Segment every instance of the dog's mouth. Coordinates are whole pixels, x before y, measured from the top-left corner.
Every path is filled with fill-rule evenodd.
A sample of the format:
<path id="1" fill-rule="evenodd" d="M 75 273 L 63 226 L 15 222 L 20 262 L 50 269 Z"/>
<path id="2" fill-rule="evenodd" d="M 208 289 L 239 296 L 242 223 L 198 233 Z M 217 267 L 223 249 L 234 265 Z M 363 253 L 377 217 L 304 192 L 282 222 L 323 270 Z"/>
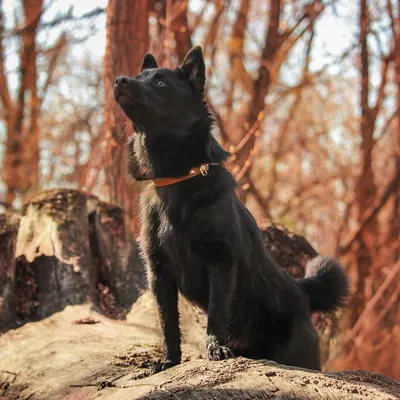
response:
<path id="1" fill-rule="evenodd" d="M 122 105 L 135 104 L 136 104 L 135 100 L 134 99 L 130 94 L 125 91 L 121 90 L 115 90 L 114 93 L 114 97 L 118 104 Z"/>
<path id="2" fill-rule="evenodd" d="M 118 89 L 114 91 L 114 97 L 118 104 L 123 108 L 131 107 L 133 106 L 137 106 L 145 109 L 150 112 L 154 113 L 154 111 L 146 106 L 138 102 L 131 94 L 124 90 L 119 89 L 118 91 Z"/>
<path id="3" fill-rule="evenodd" d="M 131 97 L 127 95 L 123 94 L 120 94 L 116 99 L 117 102 L 122 109 L 126 109 L 135 105 L 135 103 Z"/>

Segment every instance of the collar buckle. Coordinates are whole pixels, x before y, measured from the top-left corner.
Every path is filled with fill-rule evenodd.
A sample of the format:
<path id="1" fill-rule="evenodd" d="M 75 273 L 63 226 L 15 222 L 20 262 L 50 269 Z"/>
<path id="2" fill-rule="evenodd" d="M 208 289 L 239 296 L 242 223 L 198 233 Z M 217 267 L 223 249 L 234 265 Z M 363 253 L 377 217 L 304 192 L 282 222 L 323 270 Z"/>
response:
<path id="1" fill-rule="evenodd" d="M 204 164 L 200 166 L 200 171 L 202 175 L 202 176 L 206 176 L 208 174 L 209 166 L 208 164 Z"/>

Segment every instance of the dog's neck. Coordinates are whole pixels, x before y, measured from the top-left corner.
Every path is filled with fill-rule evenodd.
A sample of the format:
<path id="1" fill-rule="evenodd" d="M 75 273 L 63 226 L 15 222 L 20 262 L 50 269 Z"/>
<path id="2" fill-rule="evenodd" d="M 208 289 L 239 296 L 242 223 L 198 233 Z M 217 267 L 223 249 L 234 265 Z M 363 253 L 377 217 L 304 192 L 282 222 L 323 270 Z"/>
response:
<path id="1" fill-rule="evenodd" d="M 211 125 L 209 130 L 194 131 L 189 135 L 176 136 L 169 134 L 159 135 L 155 138 L 144 132 L 138 132 L 131 139 L 129 155 L 129 171 L 131 176 L 138 180 L 150 180 L 168 178 L 177 178 L 190 174 L 190 170 L 205 164 L 217 164 L 210 167 L 206 176 L 197 175 L 191 179 L 186 179 L 171 185 L 156 187 L 160 201 L 162 201 L 171 218 L 179 218 L 186 221 L 198 209 L 214 201 L 224 192 L 234 190 L 236 183 L 229 171 L 222 166 L 230 154 L 223 150 L 211 133 Z"/>
<path id="2" fill-rule="evenodd" d="M 198 125 L 193 127 L 193 131 L 188 135 L 173 135 L 169 133 L 154 135 L 149 134 L 145 132 L 136 132 L 130 141 L 129 150 L 129 172 L 135 179 L 142 180 L 185 176 L 189 174 L 190 170 L 203 164 L 223 164 L 230 154 L 223 150 L 211 133 L 211 124 L 207 126 Z"/>

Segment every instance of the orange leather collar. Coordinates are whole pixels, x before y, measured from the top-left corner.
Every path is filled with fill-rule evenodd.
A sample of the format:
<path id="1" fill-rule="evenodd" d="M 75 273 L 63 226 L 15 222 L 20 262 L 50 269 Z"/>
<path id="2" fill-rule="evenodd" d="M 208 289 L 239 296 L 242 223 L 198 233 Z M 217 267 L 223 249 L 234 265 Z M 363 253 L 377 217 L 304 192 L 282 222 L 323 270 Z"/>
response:
<path id="1" fill-rule="evenodd" d="M 153 182 L 156 187 L 162 187 L 172 185 L 177 183 L 194 177 L 201 174 L 202 176 L 206 176 L 208 174 L 209 166 L 212 165 L 220 165 L 218 164 L 213 164 L 215 163 L 210 164 L 206 163 L 208 164 L 203 164 L 198 167 L 193 167 L 187 176 L 179 177 L 173 177 L 159 178 L 153 179 Z"/>

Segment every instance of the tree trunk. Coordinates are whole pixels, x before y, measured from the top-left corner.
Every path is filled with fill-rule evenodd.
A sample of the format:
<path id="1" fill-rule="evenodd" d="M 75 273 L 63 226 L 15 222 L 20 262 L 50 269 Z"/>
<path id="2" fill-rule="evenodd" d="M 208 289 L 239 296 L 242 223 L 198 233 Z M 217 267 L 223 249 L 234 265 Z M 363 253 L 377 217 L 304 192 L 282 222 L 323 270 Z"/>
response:
<path id="1" fill-rule="evenodd" d="M 397 7 L 397 16 L 395 17 L 391 15 L 392 19 L 394 42 L 394 56 L 395 78 L 397 89 L 397 129 L 393 130 L 395 154 L 396 172 L 400 177 L 400 13 L 400 0 L 394 3 Z M 400 236 L 400 183 L 397 188 L 397 194 L 395 190 L 395 196 L 394 205 L 391 223 L 390 235 L 389 240 L 397 242 L 396 248 L 394 252 L 393 259 L 396 260 L 400 257 L 400 244 L 398 240 Z"/>
<path id="2" fill-rule="evenodd" d="M 180 315 L 183 349 L 183 363 L 165 372 L 148 377 L 152 365 L 161 358 L 161 338 L 155 302 L 150 293 L 145 293 L 138 300 L 127 317 L 127 322 L 112 321 L 82 305 L 69 307 L 45 320 L 25 325 L 16 331 L 9 331 L 0 338 L 0 393 L 8 400 L 27 398 L 64 400 L 97 399 L 211 399 L 333 399 L 398 399 L 400 395 L 400 384 L 383 376 L 361 371 L 334 373 L 324 373 L 280 365 L 269 361 L 238 358 L 217 362 L 201 360 L 205 351 L 205 330 L 190 304 L 180 298 Z"/>
<path id="3" fill-rule="evenodd" d="M 0 215 L 0 331 L 14 318 L 15 302 L 16 269 L 15 256 L 16 239 L 18 231 L 19 221 L 17 218 L 5 215 Z"/>
<path id="4" fill-rule="evenodd" d="M 120 75 L 135 76 L 139 71 L 144 56 L 148 49 L 149 43 L 148 21 L 149 13 L 149 2 L 145 0 L 109 0 L 107 10 L 106 41 L 106 49 L 104 59 L 104 80 L 105 98 L 104 121 L 104 147 L 103 151 L 105 178 L 105 200 L 121 205 L 133 219 L 133 228 L 137 231 L 136 208 L 136 199 L 138 195 L 138 184 L 126 185 L 127 177 L 126 138 L 125 131 L 127 127 L 128 121 L 119 108 L 113 97 L 114 80 Z"/>
<path id="5" fill-rule="evenodd" d="M 361 109 L 360 132 L 362 138 L 360 151 L 361 155 L 361 171 L 357 181 L 355 189 L 357 216 L 357 223 L 361 222 L 365 213 L 374 202 L 376 195 L 376 188 L 372 166 L 372 154 L 374 146 L 373 134 L 375 129 L 375 123 L 374 110 L 369 106 L 370 88 L 370 60 L 367 42 L 367 38 L 369 31 L 369 23 L 368 6 L 366 0 L 360 0 L 360 31 L 361 65 L 360 71 L 361 79 L 361 84 L 360 103 Z M 365 295 L 365 280 L 370 274 L 370 270 L 372 263 L 373 246 L 375 245 L 377 230 L 377 221 L 374 216 L 365 226 L 357 241 L 353 244 L 352 248 L 355 260 L 356 272 L 356 285 L 353 300 L 350 306 L 350 317 L 349 324 L 353 326 L 365 307 L 366 302 Z"/>
<path id="6" fill-rule="evenodd" d="M 4 102 L 7 109 L 8 116 L 7 121 L 7 140 L 6 151 L 4 161 L 4 179 L 7 186 L 6 203 L 12 204 L 16 196 L 22 194 L 29 186 L 30 180 L 37 184 L 39 160 L 38 153 L 39 149 L 38 144 L 38 129 L 37 124 L 39 112 L 39 108 L 36 84 L 33 80 L 36 80 L 36 37 L 43 6 L 43 0 L 23 0 L 24 18 L 24 28 L 21 35 L 23 43 L 20 56 L 20 82 L 16 104 L 13 104 L 11 98 L 9 102 Z M 26 136 L 24 123 L 26 112 L 26 95 L 29 90 L 31 93 L 31 107 L 30 111 L 32 133 L 36 136 L 34 138 Z M 28 139 L 31 146 L 29 160 L 33 162 L 28 172 L 24 170 L 24 160 L 25 150 L 23 144 Z M 4 50 L 0 47 L 0 51 Z M 2 84 L 6 85 L 6 81 Z M 8 88 L 4 88 L 8 92 Z"/>
<path id="7" fill-rule="evenodd" d="M 307 370 L 301 370 L 291 367 L 282 366 L 273 362 L 249 360 L 244 358 L 236 358 L 218 362 L 193 361 L 174 368 L 158 376 L 154 376 L 138 382 L 130 380 L 125 376 L 118 380 L 112 381 L 108 387 L 95 398 L 119 399 L 123 398 L 148 400 L 185 399 L 208 400 L 244 399 L 249 400 L 276 398 L 281 399 L 355 399 L 398 399 L 400 395 L 400 386 L 396 381 L 364 371 L 325 374 Z M 95 388 L 84 386 L 80 389 L 71 390 L 67 399 L 82 399 L 99 392 Z"/>
<path id="8" fill-rule="evenodd" d="M 182 63 L 187 52 L 191 49 L 192 45 L 191 37 L 192 33 L 188 25 L 187 12 L 188 14 L 188 2 L 181 0 L 174 0 L 174 5 L 177 4 L 180 6 L 179 11 L 179 15 L 172 22 L 172 29 L 174 33 L 175 41 L 175 47 L 177 58 L 178 64 Z"/>
<path id="9" fill-rule="evenodd" d="M 6 284 L 1 284 L 1 293 L 8 293 L 11 287 L 13 296 L 7 295 L 3 302 L 3 309 L 13 308 L 20 321 L 13 319 L 12 313 L 8 313 L 7 321 L 3 325 L 43 318 L 63 309 L 68 305 L 89 302 L 109 316 L 116 317 L 123 316 L 145 286 L 145 280 L 143 270 L 137 258 L 136 244 L 127 226 L 124 211 L 119 207 L 101 202 L 96 197 L 73 190 L 51 190 L 36 193 L 28 198 L 22 208 L 14 258 L 14 247 L 16 231 L 8 228 L 9 222 L 5 224 L 4 240 L 1 245 L 9 249 L 0 255 L 1 272 L 8 270 L 8 276 L 16 276 L 14 286 L 9 286 L 14 282 L 8 278 Z M 14 260 L 16 260 L 16 267 L 14 272 Z M 13 297 L 16 302 L 13 306 Z"/>
<path id="10" fill-rule="evenodd" d="M 40 141 L 40 135 L 39 120 L 41 104 L 41 100 L 38 94 L 37 80 L 38 80 L 36 63 L 37 51 L 34 46 L 32 57 L 34 61 L 32 62 L 31 67 L 29 84 L 30 98 L 30 109 L 29 128 L 27 131 L 27 142 L 24 157 L 24 170 L 28 186 L 31 191 L 35 191 L 39 189 L 40 175 L 40 149 L 39 145 Z"/>
<path id="11" fill-rule="evenodd" d="M 305 271 L 305 266 L 307 262 L 318 255 L 318 253 L 305 238 L 276 225 L 263 225 L 265 226 L 260 226 L 264 244 L 278 265 L 294 278 L 300 278 L 304 277 Z"/>

